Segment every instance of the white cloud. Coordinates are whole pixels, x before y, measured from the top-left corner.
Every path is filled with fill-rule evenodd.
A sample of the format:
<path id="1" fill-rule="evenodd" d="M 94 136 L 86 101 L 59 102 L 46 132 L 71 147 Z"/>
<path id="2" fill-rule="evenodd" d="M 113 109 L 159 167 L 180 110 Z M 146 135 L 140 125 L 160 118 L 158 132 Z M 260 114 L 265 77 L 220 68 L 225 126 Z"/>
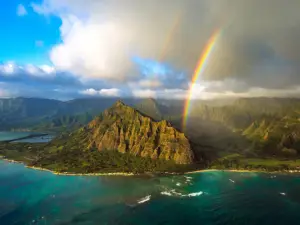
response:
<path id="1" fill-rule="evenodd" d="M 7 62 L 9 63 L 0 64 L 0 72 L 1 72 L 5 75 L 11 75 L 15 73 L 18 69 L 18 66 L 13 62 Z"/>
<path id="2" fill-rule="evenodd" d="M 170 99 L 185 99 L 187 97 L 188 91 L 183 89 L 165 89 L 160 91 L 159 91 L 157 95 L 161 98 Z"/>
<path id="3" fill-rule="evenodd" d="M 54 0 L 45 0 L 42 5 L 33 5 L 33 9 L 39 13 L 48 14 L 53 13 L 59 16 L 62 20 L 61 33 L 62 43 L 53 48 L 50 55 L 53 63 L 59 69 L 68 71 L 83 77 L 98 78 L 122 81 L 134 78 L 138 75 L 132 71 L 134 66 L 131 60 L 132 56 L 142 56 L 146 58 L 154 58 L 157 60 L 166 47 L 166 42 L 170 42 L 168 37 L 170 32 L 174 26 L 174 22 L 178 17 L 178 12 L 181 8 L 182 4 L 180 0 L 175 0 L 171 2 L 149 1 L 138 1 L 132 0 L 118 1 L 114 0 L 110 1 L 82 1 L 78 0 L 74 1 L 64 0 L 60 1 Z M 170 49 L 174 47 L 173 43 Z M 198 52 L 195 58 L 197 60 Z M 164 10 L 168 7 L 168 11 Z"/>
<path id="4" fill-rule="evenodd" d="M 92 88 L 90 88 L 85 90 L 84 90 L 79 93 L 81 93 L 86 95 L 90 95 L 94 96 L 98 94 L 99 92 L 96 90 Z"/>
<path id="5" fill-rule="evenodd" d="M 51 75 L 51 76 L 55 75 L 55 68 L 47 65 L 35 66 L 36 65 L 27 64 L 23 69 L 29 74 L 35 76 L 39 76 L 44 77 L 42 76 L 47 76 Z"/>
<path id="6" fill-rule="evenodd" d="M 103 96 L 112 97 L 116 97 L 120 96 L 120 90 L 115 88 L 110 88 L 112 89 L 101 89 L 99 92 L 100 95 Z"/>
<path id="7" fill-rule="evenodd" d="M 299 68 L 300 56 L 300 46 L 297 41 L 300 36 L 300 15 L 298 11 L 300 4 L 300 0 L 290 0 L 288 6 L 281 0 L 213 0 L 191 0 L 187 1 L 179 0 L 63 0 L 43 0 L 41 4 L 32 4 L 33 10 L 40 14 L 57 16 L 63 21 L 60 30 L 62 42 L 54 47 L 50 53 L 51 60 L 57 69 L 69 72 L 80 77 L 80 81 L 100 79 L 106 85 L 116 86 L 115 81 L 123 81 L 124 85 L 120 89 L 131 88 L 134 96 L 139 96 L 180 98 L 187 95 L 186 87 L 196 65 L 209 37 L 216 29 L 220 29 L 220 34 L 214 49 L 206 63 L 206 71 L 198 76 L 207 82 L 193 92 L 192 98 L 208 98 L 222 96 L 244 95 L 260 93 L 266 95 L 268 90 L 273 94 L 283 95 L 285 91 L 290 94 L 289 89 L 300 84 Z M 161 62 L 173 71 L 177 70 L 184 71 L 184 78 L 179 80 L 171 73 L 164 77 L 151 74 L 156 79 L 150 79 L 140 67 L 138 72 L 131 60 L 136 57 Z M 153 64 L 146 63 L 144 70 L 150 67 L 153 71 Z M 275 91 L 278 87 L 282 91 Z M 232 77 L 231 81 L 225 80 Z M 99 95 L 99 90 L 94 91 Z M 87 85 L 85 87 L 96 87 Z"/>
<path id="8" fill-rule="evenodd" d="M 80 92 L 81 94 L 94 96 L 101 95 L 99 96 L 112 97 L 119 97 L 120 95 L 120 90 L 116 88 L 104 89 L 98 90 L 92 89 L 94 88 L 90 88 Z"/>
<path id="9" fill-rule="evenodd" d="M 26 64 L 25 69 L 28 73 L 32 75 L 36 75 L 40 74 L 41 71 L 40 70 L 38 67 L 31 65 L 27 65 Z"/>
<path id="10" fill-rule="evenodd" d="M 140 89 L 132 91 L 132 96 L 138 98 L 146 98 L 150 97 L 154 98 L 171 99 L 188 99 L 186 98 L 195 99 L 202 99 L 204 100 L 209 99 L 232 98 L 258 97 L 299 97 L 300 93 L 300 86 L 296 86 L 295 88 L 282 90 L 280 89 L 274 89 L 254 88 L 250 88 L 249 90 L 242 92 L 234 92 L 229 90 L 218 92 L 206 91 L 203 86 L 198 86 L 193 92 L 190 97 L 188 90 L 180 89 L 169 89 L 153 90 L 149 89 L 143 90 Z"/>
<path id="11" fill-rule="evenodd" d="M 157 79 L 146 79 L 144 80 L 140 80 L 138 83 L 140 87 L 149 87 L 154 88 L 162 86 L 162 83 Z"/>
<path id="12" fill-rule="evenodd" d="M 28 13 L 24 5 L 20 4 L 17 6 L 17 15 L 20 16 L 24 16 L 28 14 Z"/>
<path id="13" fill-rule="evenodd" d="M 55 69 L 54 67 L 47 65 L 42 65 L 38 67 L 47 74 L 54 74 L 56 70 Z"/>
<path id="14" fill-rule="evenodd" d="M 188 91 L 183 89 L 162 89 L 158 90 L 148 89 L 135 89 L 133 90 L 132 91 L 132 96 L 138 98 L 149 98 L 147 97 L 155 98 L 174 99 L 185 99 L 187 95 Z"/>
<path id="15" fill-rule="evenodd" d="M 150 97 L 155 98 L 156 96 L 156 92 L 155 90 L 145 89 L 146 90 L 140 89 L 136 89 L 138 90 L 132 90 L 132 96 L 138 98 L 146 98 Z"/>
<path id="16" fill-rule="evenodd" d="M 219 44 L 208 65 L 209 74 L 205 74 L 206 79 L 218 79 L 234 75 L 243 75 L 247 73 L 265 58 L 271 57 L 272 53 L 278 49 L 273 46 L 289 45 L 289 49 L 294 50 L 290 46 L 293 41 L 285 44 L 285 36 L 295 30 L 300 21 L 300 17 L 297 10 L 300 6 L 300 2 L 296 0 L 290 0 L 288 6 L 281 0 L 255 0 L 251 1 L 245 0 L 217 0 L 213 1 L 207 0 L 191 0 L 187 1 L 177 0 L 111 0 L 107 1 L 89 0 L 44 0 L 42 4 L 33 4 L 33 9 L 38 13 L 47 15 L 52 13 L 62 18 L 61 35 L 63 43 L 54 48 L 51 55 L 52 61 L 60 68 L 87 77 L 96 77 L 114 80 L 124 80 L 132 77 L 132 70 L 131 56 L 137 56 L 175 63 L 176 65 L 192 72 L 211 33 L 218 28 L 222 31 L 218 40 Z"/>
<path id="17" fill-rule="evenodd" d="M 129 82 L 128 85 L 133 88 L 157 88 L 163 86 L 163 84 L 159 79 L 155 78 L 153 79 L 144 79 L 134 82 Z"/>
<path id="18" fill-rule="evenodd" d="M 130 51 L 131 34 L 127 32 L 125 27 L 120 26 L 112 21 L 100 24 L 95 21 L 83 22 L 77 18 L 73 17 L 65 17 L 63 20 L 62 34 L 66 34 L 62 36 L 62 38 L 64 43 L 53 48 L 51 55 L 51 59 L 52 61 L 58 69 L 69 71 L 80 76 L 92 78 L 101 78 L 111 80 L 125 80 L 123 79 L 133 76 L 130 74 L 126 74 L 130 67 L 129 55 Z M 68 25 L 69 22 L 71 26 Z"/>

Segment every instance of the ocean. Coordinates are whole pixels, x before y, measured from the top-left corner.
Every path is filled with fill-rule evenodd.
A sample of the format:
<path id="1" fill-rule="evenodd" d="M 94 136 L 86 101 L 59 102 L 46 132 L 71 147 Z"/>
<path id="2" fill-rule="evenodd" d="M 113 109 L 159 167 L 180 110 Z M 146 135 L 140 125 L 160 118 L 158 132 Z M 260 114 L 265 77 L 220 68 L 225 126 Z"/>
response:
<path id="1" fill-rule="evenodd" d="M 299 224 L 300 218 L 300 176 L 246 172 L 242 173 L 216 171 L 182 175 L 159 177 L 124 177 L 102 176 L 97 177 L 87 176 L 65 176 L 55 175 L 49 172 L 30 169 L 21 164 L 0 160 L 0 225 L 44 224 L 83 224 L 131 225 L 182 224 L 201 224 L 206 225 L 247 224 L 256 225 Z"/>

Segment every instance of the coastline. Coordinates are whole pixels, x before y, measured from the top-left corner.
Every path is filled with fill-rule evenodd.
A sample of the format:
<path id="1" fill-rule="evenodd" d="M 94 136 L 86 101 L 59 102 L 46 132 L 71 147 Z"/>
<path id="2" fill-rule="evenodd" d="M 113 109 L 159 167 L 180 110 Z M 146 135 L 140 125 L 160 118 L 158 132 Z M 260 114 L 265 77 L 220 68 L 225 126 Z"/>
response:
<path id="1" fill-rule="evenodd" d="M 207 172 L 222 172 L 220 171 L 227 172 L 245 173 L 267 173 L 272 174 L 277 173 L 275 174 L 295 173 L 299 173 L 300 175 L 300 170 L 293 170 L 279 171 L 275 171 L 257 170 L 251 170 L 239 169 L 241 170 L 233 169 L 206 169 L 202 170 L 199 170 L 187 172 L 184 174 L 191 174 Z"/>
<path id="2" fill-rule="evenodd" d="M 190 174 L 206 172 L 218 172 L 222 171 L 225 172 L 235 172 L 242 173 L 247 172 L 245 173 L 254 172 L 258 172 L 262 173 L 260 172 L 273 173 L 278 173 L 282 171 L 267 172 L 269 171 L 259 170 L 248 170 L 240 169 L 242 170 L 230 169 L 223 169 L 225 170 L 219 169 L 205 169 L 203 170 L 198 170 L 194 171 L 186 172 L 186 174 Z"/>
<path id="3" fill-rule="evenodd" d="M 121 172 L 101 173 L 80 173 L 60 172 L 52 171 L 52 170 L 40 167 L 30 166 L 27 165 L 23 162 L 5 158 L 0 156 L 0 160 L 3 160 L 12 163 L 16 163 L 23 164 L 26 168 L 43 171 L 49 172 L 55 175 L 62 176 L 139 176 L 147 174 L 147 173 L 140 174 L 130 173 Z M 219 169 L 205 169 L 201 170 L 198 170 L 180 173 L 172 172 L 157 173 L 157 174 L 153 173 L 152 175 L 179 175 L 192 174 L 210 172 L 222 172 L 220 171 L 226 172 L 247 173 L 258 173 L 280 174 L 289 173 L 287 174 L 295 173 L 299 173 L 300 175 L 300 170 L 275 171 L 255 170 L 248 170 L 240 169 L 242 170 L 231 169 L 227 169 L 223 170 Z"/>
<path id="4" fill-rule="evenodd" d="M 54 171 L 44 168 L 40 167 L 30 166 L 27 165 L 23 162 L 5 158 L 0 156 L 0 160 L 6 161 L 11 163 L 15 163 L 22 164 L 27 168 L 36 170 L 49 172 L 55 175 L 64 176 L 131 176 L 138 175 L 140 174 L 128 173 L 121 172 L 107 173 L 78 173 L 62 172 L 58 172 Z"/>

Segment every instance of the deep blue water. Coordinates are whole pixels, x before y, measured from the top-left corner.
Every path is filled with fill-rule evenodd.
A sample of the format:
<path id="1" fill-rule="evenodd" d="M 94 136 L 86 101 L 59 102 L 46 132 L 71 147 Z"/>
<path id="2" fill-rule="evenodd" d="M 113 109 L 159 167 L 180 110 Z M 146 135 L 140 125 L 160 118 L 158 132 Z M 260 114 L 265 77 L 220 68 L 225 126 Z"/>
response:
<path id="1" fill-rule="evenodd" d="M 132 225 L 178 224 L 259 224 L 263 225 L 292 224 L 299 224 L 300 218 L 300 177 L 295 175 L 279 175 L 255 173 L 206 172 L 184 176 L 172 176 L 155 178 L 131 177 L 102 177 L 66 176 L 53 175 L 52 173 L 25 168 L 22 164 L 17 164 L 0 161 L 0 224 L 79 224 L 128 224 Z"/>

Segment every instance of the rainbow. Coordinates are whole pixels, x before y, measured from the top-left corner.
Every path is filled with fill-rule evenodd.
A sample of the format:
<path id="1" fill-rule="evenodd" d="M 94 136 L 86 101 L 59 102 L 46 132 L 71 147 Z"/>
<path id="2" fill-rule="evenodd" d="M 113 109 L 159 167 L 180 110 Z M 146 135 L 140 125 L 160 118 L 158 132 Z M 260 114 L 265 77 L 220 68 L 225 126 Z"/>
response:
<path id="1" fill-rule="evenodd" d="M 171 44 L 174 37 L 180 26 L 182 19 L 182 13 L 179 13 L 174 21 L 174 22 L 169 31 L 166 38 L 161 52 L 159 58 L 159 62 L 162 62 L 164 60 L 168 50 L 169 50 L 170 44 Z"/>
<path id="2" fill-rule="evenodd" d="M 214 32 L 213 33 L 206 44 L 204 49 L 198 62 L 192 78 L 191 85 L 189 91 L 188 96 L 185 102 L 184 107 L 183 117 L 182 126 L 183 130 L 185 128 L 187 123 L 190 107 L 191 100 L 195 86 L 196 82 L 198 79 L 199 75 L 200 75 L 204 72 L 212 52 L 221 33 L 221 32 L 220 28 Z"/>

